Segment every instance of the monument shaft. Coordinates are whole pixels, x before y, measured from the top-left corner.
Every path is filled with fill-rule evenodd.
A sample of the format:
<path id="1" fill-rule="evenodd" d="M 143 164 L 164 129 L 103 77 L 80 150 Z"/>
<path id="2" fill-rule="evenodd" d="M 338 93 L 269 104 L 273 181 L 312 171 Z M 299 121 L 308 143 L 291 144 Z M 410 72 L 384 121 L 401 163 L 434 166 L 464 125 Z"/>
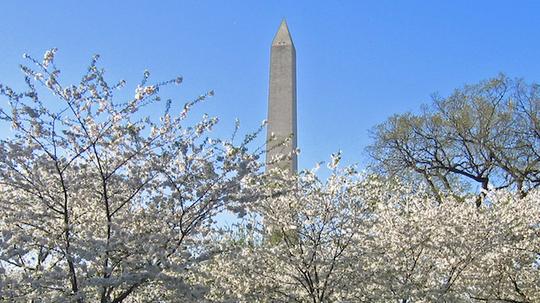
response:
<path id="1" fill-rule="evenodd" d="M 296 154 L 297 142 L 296 81 L 296 52 L 286 22 L 282 21 L 278 31 L 275 36 L 271 47 L 268 116 L 267 152 L 266 155 L 267 170 L 277 166 L 288 169 L 292 172 L 297 172 L 297 158 Z M 280 155 L 290 156 L 290 158 L 275 163 L 271 163 L 272 159 Z M 286 143 L 282 143 L 289 138 L 291 140 Z"/>

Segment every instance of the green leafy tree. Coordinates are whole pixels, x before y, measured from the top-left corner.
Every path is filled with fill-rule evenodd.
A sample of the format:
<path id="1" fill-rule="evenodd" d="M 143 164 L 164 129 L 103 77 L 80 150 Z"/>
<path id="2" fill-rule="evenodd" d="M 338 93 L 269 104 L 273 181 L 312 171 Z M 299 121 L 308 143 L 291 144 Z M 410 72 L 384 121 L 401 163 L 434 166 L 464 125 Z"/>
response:
<path id="1" fill-rule="evenodd" d="M 487 188 L 509 188 L 518 192 L 524 197 L 532 188 L 540 187 L 540 86 L 535 83 L 530 83 L 500 75 L 492 79 L 458 89 L 446 98 L 434 95 L 432 104 L 426 107 L 418 114 L 409 113 L 394 115 L 383 123 L 375 127 L 372 133 L 374 141 L 367 149 L 375 161 L 375 167 L 380 171 L 391 176 L 410 176 L 428 184 L 435 194 L 451 193 L 462 197 L 464 191 L 469 193 L 479 187 L 477 204 L 481 204 Z"/>

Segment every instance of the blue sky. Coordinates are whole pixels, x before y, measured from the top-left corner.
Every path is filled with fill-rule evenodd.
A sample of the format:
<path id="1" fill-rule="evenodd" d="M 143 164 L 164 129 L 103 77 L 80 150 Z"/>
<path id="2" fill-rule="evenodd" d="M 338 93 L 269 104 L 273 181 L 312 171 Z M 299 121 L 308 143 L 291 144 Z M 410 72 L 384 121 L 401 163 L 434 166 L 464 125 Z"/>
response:
<path id="1" fill-rule="evenodd" d="M 364 148 L 370 142 L 368 130 L 392 114 L 418 110 L 421 104 L 429 102 L 431 93 L 449 94 L 454 88 L 494 76 L 499 72 L 533 81 L 540 81 L 540 1 L 195 1 L 2 1 L 0 24 L 0 82 L 17 87 L 23 83 L 18 68 L 24 52 L 39 58 L 47 48 L 59 47 L 58 63 L 62 70 L 64 79 L 77 81 L 93 53 L 99 53 L 112 82 L 125 78 L 134 88 L 145 69 L 150 69 L 155 80 L 165 80 L 182 74 L 184 84 L 167 92 L 174 96 L 176 107 L 213 88 L 217 95 L 194 114 L 200 115 L 204 112 L 223 118 L 217 135 L 230 134 L 235 118 L 239 118 L 245 132 L 255 129 L 266 116 L 269 56 L 270 44 L 282 18 L 286 18 L 297 50 L 299 146 L 302 152 L 299 158 L 299 168 L 307 168 L 338 150 L 343 150 L 345 163 L 366 163 Z"/>

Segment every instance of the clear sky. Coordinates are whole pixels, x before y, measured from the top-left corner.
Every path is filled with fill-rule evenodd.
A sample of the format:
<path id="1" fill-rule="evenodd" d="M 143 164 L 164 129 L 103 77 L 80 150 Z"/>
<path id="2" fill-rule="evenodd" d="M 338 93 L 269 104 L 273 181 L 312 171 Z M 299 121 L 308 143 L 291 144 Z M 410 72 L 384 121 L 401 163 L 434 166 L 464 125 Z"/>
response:
<path id="1" fill-rule="evenodd" d="M 522 77 L 529 81 L 540 81 L 540 1 L 231 1 L 8 1 L 4 0 L 1 7 L 0 30 L 0 82 L 16 86 L 23 82 L 18 69 L 24 52 L 40 58 L 45 50 L 52 47 L 59 47 L 58 62 L 65 78 L 77 81 L 93 53 L 102 54 L 102 64 L 108 71 L 112 82 L 125 78 L 134 88 L 145 69 L 150 69 L 155 80 L 165 80 L 182 74 L 185 83 L 173 91 L 177 106 L 208 90 L 214 89 L 217 95 L 195 114 L 205 112 L 222 117 L 219 134 L 230 133 L 235 118 L 240 118 L 244 132 L 255 129 L 266 116 L 270 43 L 283 17 L 287 19 L 297 52 L 299 146 L 302 152 L 299 158 L 299 168 L 309 168 L 317 161 L 324 160 L 334 151 L 343 150 L 345 163 L 364 162 L 366 158 L 363 149 L 370 142 L 368 130 L 392 114 L 417 110 L 435 92 L 445 95 L 466 83 L 473 83 L 503 72 L 512 77 Z"/>

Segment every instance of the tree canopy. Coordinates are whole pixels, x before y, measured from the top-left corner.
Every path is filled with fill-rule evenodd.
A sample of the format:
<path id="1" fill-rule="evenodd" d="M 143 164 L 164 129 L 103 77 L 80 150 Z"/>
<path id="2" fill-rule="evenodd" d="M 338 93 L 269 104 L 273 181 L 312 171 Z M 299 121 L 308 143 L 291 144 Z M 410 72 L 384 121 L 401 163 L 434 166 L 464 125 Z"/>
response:
<path id="1" fill-rule="evenodd" d="M 170 100 L 165 100 L 159 117 L 148 117 L 147 107 L 160 105 L 162 89 L 183 82 L 181 77 L 151 84 L 148 71 L 127 98 L 116 95 L 127 85 L 123 80 L 110 86 L 95 56 L 81 80 L 74 84 L 63 84 L 52 48 L 40 61 L 26 55 L 31 65 L 21 65 L 26 87 L 22 93 L 0 84 L 0 120 L 11 125 L 11 132 L 0 140 L 0 302 L 91 302 L 114 303 L 173 302 L 285 302 L 309 303 L 346 302 L 500 302 L 528 303 L 540 301 L 540 247 L 539 124 L 537 86 L 503 76 L 455 91 L 449 98 L 436 98 L 433 106 L 418 114 L 396 115 L 375 129 L 376 143 L 371 149 L 381 173 L 340 166 L 341 153 L 333 154 L 328 164 L 329 178 L 320 178 L 320 163 L 313 169 L 296 173 L 276 167 L 263 172 L 259 149 L 250 149 L 251 143 L 264 126 L 240 139 L 222 139 L 211 134 L 219 119 L 204 114 L 201 119 L 188 119 L 192 108 L 214 94 L 209 92 L 184 105 L 175 115 Z M 228 210 L 242 219 L 227 228 L 216 224 L 217 216 Z M 478 183 L 482 190 L 477 197 L 468 186 Z"/>
<path id="2" fill-rule="evenodd" d="M 434 195 L 425 187 L 358 173 L 354 167 L 335 168 L 327 180 L 318 179 L 315 171 L 305 171 L 298 176 L 286 176 L 279 182 L 268 180 L 272 186 L 259 186 L 263 198 L 253 206 L 255 213 L 263 217 L 265 224 L 245 224 L 240 234 L 234 231 L 224 233 L 215 244 L 222 253 L 198 266 L 199 281 L 210 289 L 205 297 L 212 302 L 382 302 L 535 302 L 540 300 L 540 271 L 537 260 L 540 247 L 538 223 L 540 210 L 538 190 L 532 190 L 524 199 L 507 190 L 490 191 L 487 196 L 492 205 L 477 207 L 474 196 L 463 201 L 451 196 L 444 196 L 442 204 L 437 203 Z"/>
<path id="3" fill-rule="evenodd" d="M 132 97 L 127 100 L 117 100 L 116 94 L 125 84 L 124 80 L 112 86 L 106 81 L 104 69 L 98 67 L 96 55 L 79 83 L 62 85 L 59 69 L 54 64 L 55 49 L 46 52 L 42 62 L 26 56 L 32 65 L 21 67 L 27 87 L 21 94 L 5 85 L 0 85 L 0 93 L 9 103 L 0 110 L 0 119 L 11 123 L 13 135 L 0 140 L 0 286 L 0 300 L 22 302 L 130 302 L 142 292 L 147 299 L 156 294 L 165 300 L 167 293 L 190 300 L 195 292 L 185 281 L 185 271 L 197 258 L 197 253 L 209 235 L 215 214 L 226 208 L 233 210 L 240 209 L 242 180 L 258 170 L 257 155 L 248 153 L 246 145 L 254 136 L 248 136 L 238 144 L 208 135 L 219 119 L 205 115 L 195 124 L 187 124 L 186 118 L 192 108 L 214 93 L 208 93 L 185 105 L 179 114 L 169 113 L 170 100 L 164 103 L 162 116 L 156 122 L 141 111 L 160 102 L 159 91 L 168 85 L 182 83 L 182 77 L 149 85 L 149 73 L 145 72 Z"/>
<path id="4" fill-rule="evenodd" d="M 448 192 L 458 194 L 479 188 L 480 195 L 490 188 L 512 188 L 524 196 L 532 189 L 540 186 L 540 85 L 517 79 L 511 79 L 503 75 L 455 90 L 449 97 L 434 96 L 432 104 L 423 108 L 419 113 L 396 114 L 374 128 L 372 133 L 374 141 L 368 150 L 381 171 L 391 176 L 404 176 L 411 175 L 419 177 L 432 188 L 434 193 Z"/>

